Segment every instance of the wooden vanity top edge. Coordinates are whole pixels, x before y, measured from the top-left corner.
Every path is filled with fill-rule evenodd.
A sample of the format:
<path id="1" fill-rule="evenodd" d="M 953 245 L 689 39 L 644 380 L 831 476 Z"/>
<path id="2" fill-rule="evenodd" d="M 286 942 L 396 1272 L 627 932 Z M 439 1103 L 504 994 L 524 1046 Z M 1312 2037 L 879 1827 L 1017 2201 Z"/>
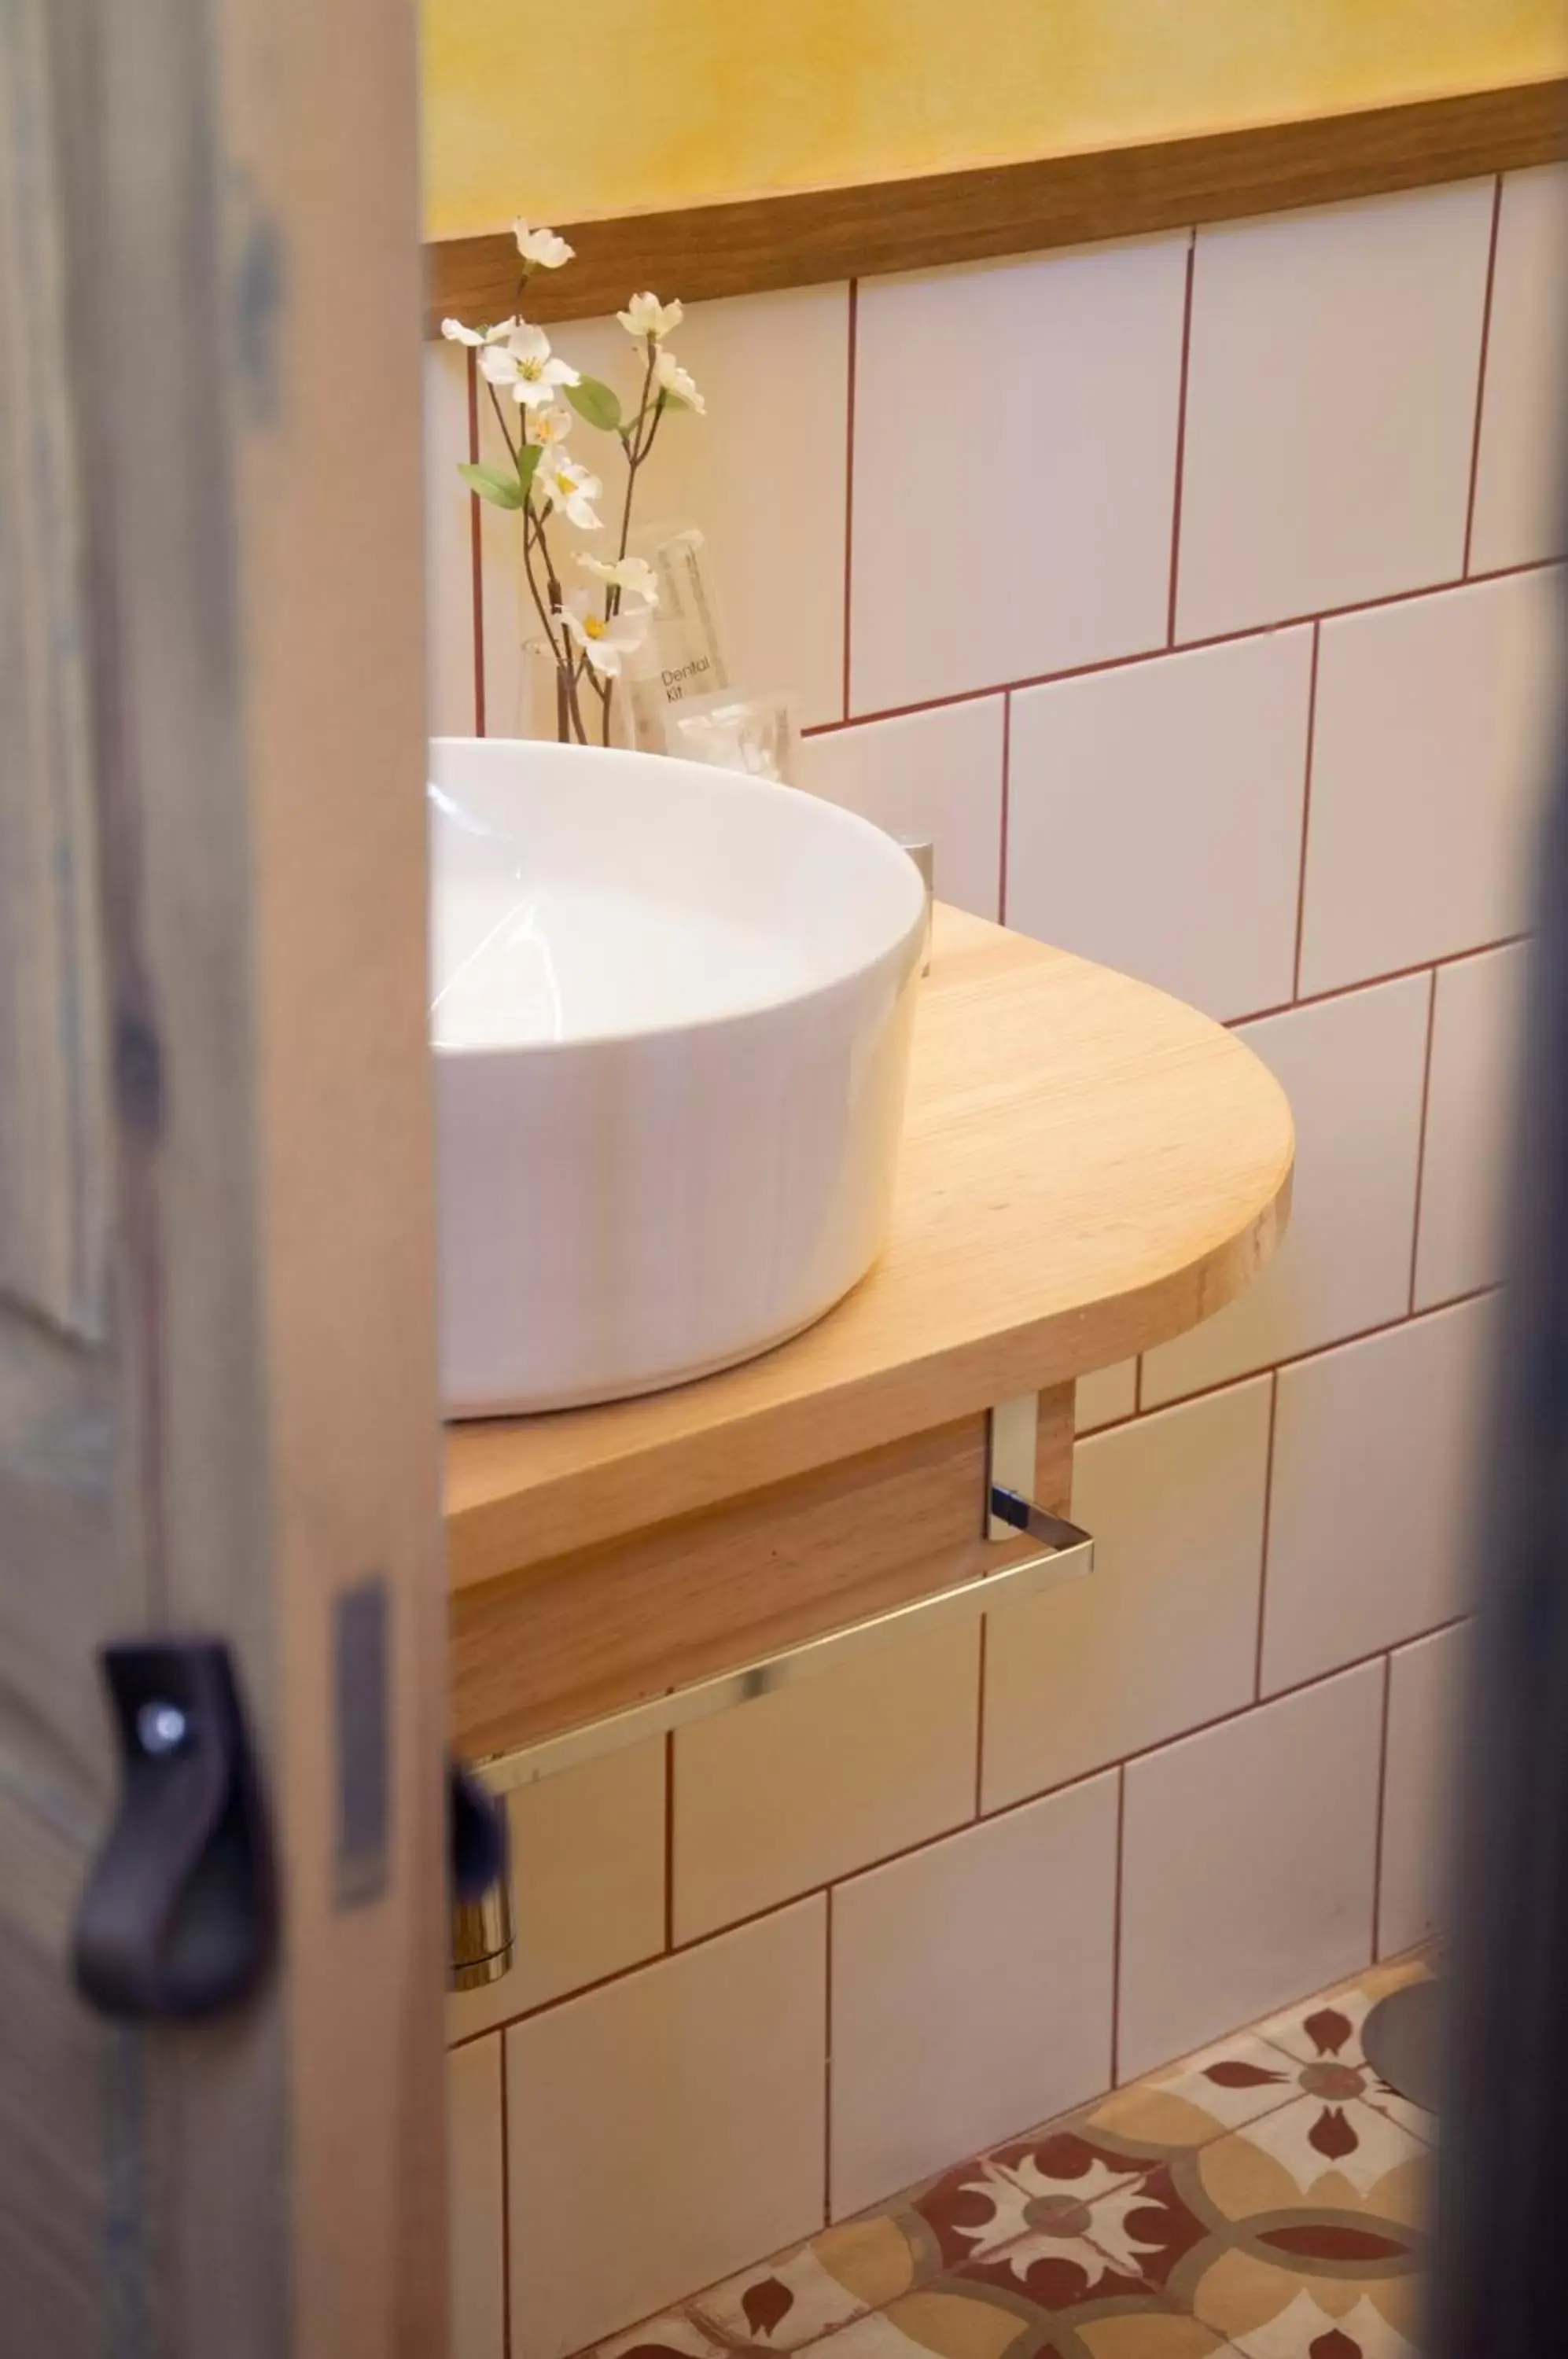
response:
<path id="1" fill-rule="evenodd" d="M 924 983 L 894 1235 L 884 1261 L 824 1321 L 765 1357 L 691 1386 L 593 1409 L 452 1426 L 447 1435 L 446 1522 L 451 1586 L 466 1587 L 696 1510 L 1127 1358 L 1191 1328 L 1241 1293 L 1269 1259 L 1288 1221 L 1294 1136 L 1285 1093 L 1251 1050 L 1211 1020 L 1148 986 L 954 910 L 938 907 L 932 972 Z M 1076 1248 L 1095 1274 L 1092 1294 L 1074 1290 L 1071 1265 Z M 1220 1135 L 1199 1168 L 1190 1133 L 1203 1123 Z"/>

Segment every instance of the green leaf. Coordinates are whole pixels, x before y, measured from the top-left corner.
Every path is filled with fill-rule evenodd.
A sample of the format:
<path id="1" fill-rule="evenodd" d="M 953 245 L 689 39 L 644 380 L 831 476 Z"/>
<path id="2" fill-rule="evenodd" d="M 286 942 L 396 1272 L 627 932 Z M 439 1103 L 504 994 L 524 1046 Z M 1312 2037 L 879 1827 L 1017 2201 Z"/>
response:
<path id="1" fill-rule="evenodd" d="M 620 429 L 623 416 L 621 403 L 614 389 L 598 379 L 584 375 L 577 385 L 565 387 L 566 396 L 572 406 L 587 423 L 601 430 L 615 431 Z"/>
<path id="2" fill-rule="evenodd" d="M 525 488 L 517 476 L 483 464 L 464 462 L 458 466 L 459 474 L 480 497 L 503 509 L 517 510 L 524 505 Z"/>
<path id="3" fill-rule="evenodd" d="M 537 444 L 525 444 L 518 454 L 517 464 L 518 487 L 522 497 L 527 496 L 543 457 L 543 447 Z"/>

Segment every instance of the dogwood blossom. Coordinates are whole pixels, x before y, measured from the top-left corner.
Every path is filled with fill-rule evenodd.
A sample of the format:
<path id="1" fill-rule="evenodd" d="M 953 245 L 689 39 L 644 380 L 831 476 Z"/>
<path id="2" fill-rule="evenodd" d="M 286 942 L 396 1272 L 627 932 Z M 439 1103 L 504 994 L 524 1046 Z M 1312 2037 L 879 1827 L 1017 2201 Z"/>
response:
<path id="1" fill-rule="evenodd" d="M 665 305 L 650 292 L 642 292 L 630 297 L 626 309 L 617 313 L 617 319 L 629 334 L 638 339 L 649 338 L 659 342 L 680 324 L 684 315 L 683 302 L 677 299 Z"/>
<path id="2" fill-rule="evenodd" d="M 515 400 L 529 409 L 551 404 L 557 387 L 579 384 L 580 372 L 553 353 L 544 330 L 519 321 L 512 323 L 504 342 L 487 342 L 478 364 L 486 379 L 499 386 L 509 387 Z"/>
<path id="3" fill-rule="evenodd" d="M 657 606 L 659 597 L 659 584 L 651 564 L 640 557 L 628 556 L 611 561 L 587 554 L 581 554 L 577 560 L 581 568 L 606 585 L 621 590 L 624 594 L 638 599 L 650 608 Z"/>
<path id="4" fill-rule="evenodd" d="M 618 678 L 624 658 L 642 645 L 652 619 L 648 607 L 635 607 L 608 621 L 591 609 L 589 592 L 571 592 L 560 612 L 560 619 L 595 672 L 605 678 Z"/>
<path id="5" fill-rule="evenodd" d="M 534 495 L 547 516 L 557 509 L 582 530 L 598 529 L 601 521 L 592 503 L 602 495 L 601 479 L 564 452 L 546 456 L 538 468 L 533 480 Z"/>
<path id="6" fill-rule="evenodd" d="M 446 318 L 441 323 L 441 332 L 444 338 L 468 347 L 480 348 L 504 341 L 518 324 L 514 317 L 482 331 L 472 328 L 454 318 Z"/>
<path id="7" fill-rule="evenodd" d="M 528 409 L 523 422 L 527 442 L 548 448 L 561 442 L 573 425 L 572 412 L 560 405 Z"/>
<path id="8" fill-rule="evenodd" d="M 518 251 L 524 261 L 535 266 L 550 269 L 558 268 L 573 258 L 574 248 L 550 228 L 532 227 L 520 216 L 512 225 Z"/>
<path id="9" fill-rule="evenodd" d="M 669 350 L 659 349 L 654 370 L 655 382 L 662 391 L 676 397 L 698 414 L 705 413 L 705 402 L 691 375 Z"/>

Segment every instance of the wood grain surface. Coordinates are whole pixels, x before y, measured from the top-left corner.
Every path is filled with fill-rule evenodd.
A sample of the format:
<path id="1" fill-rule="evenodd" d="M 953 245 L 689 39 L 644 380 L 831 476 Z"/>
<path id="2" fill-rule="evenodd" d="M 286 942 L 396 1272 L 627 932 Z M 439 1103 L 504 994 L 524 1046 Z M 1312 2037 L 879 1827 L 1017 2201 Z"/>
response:
<path id="1" fill-rule="evenodd" d="M 993 1543 L 985 1537 L 988 1420 L 978 1414 L 615 1541 L 456 1592 L 452 1600 L 452 1741 L 464 1755 L 498 1754 L 849 1624 L 1039 1554 L 1034 1539 Z M 1041 1398 L 1032 1495 L 1051 1512 L 1066 1514 L 1071 1506 L 1073 1387 L 1069 1384 Z"/>
<path id="2" fill-rule="evenodd" d="M 690 208 L 557 225 L 577 250 L 571 267 L 532 281 L 528 313 L 540 321 L 610 314 L 641 287 L 694 300 L 993 258 L 1361 197 L 1545 163 L 1568 153 L 1568 83 L 1554 79 L 1345 113 L 889 181 L 767 195 Z M 513 310 L 518 262 L 513 239 L 505 233 L 437 242 L 427 247 L 428 332 L 438 335 L 443 316 L 488 322 Z"/>

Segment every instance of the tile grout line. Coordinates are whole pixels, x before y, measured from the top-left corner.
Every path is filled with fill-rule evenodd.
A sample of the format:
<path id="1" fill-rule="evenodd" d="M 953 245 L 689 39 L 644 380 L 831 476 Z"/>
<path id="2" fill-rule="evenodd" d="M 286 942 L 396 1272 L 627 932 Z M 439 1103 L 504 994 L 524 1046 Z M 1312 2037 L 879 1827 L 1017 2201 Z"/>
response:
<path id="1" fill-rule="evenodd" d="M 1519 946 L 1532 939 L 1529 932 L 1517 932 L 1461 950 L 1422 959 L 1408 966 L 1365 977 L 1297 998 L 1224 1019 L 1224 1028 L 1229 1031 L 1325 1005 L 1387 985 Z"/>
<path id="2" fill-rule="evenodd" d="M 513 2351 L 511 2265 L 511 2206 L 509 2116 L 509 2078 L 507 2044 L 504 2030 L 498 2041 L 501 2161 L 502 2251 L 501 2259 L 503 2313 L 502 2359 L 510 2359 Z"/>
<path id="3" fill-rule="evenodd" d="M 1367 1342 L 1490 1297 L 1499 1291 L 1497 1281 L 1426 1306 L 1413 1314 L 1404 1310 L 1389 1319 L 1365 1329 L 1354 1331 L 1257 1367 L 1248 1368 L 1194 1389 L 1147 1406 L 1141 1413 L 1146 1416 L 1205 1399 L 1272 1374 L 1285 1372 L 1357 1343 Z"/>
<path id="4" fill-rule="evenodd" d="M 485 658 L 484 622 L 484 592 L 481 514 L 478 495 L 469 492 L 470 523 L 474 735 L 481 737 L 486 734 Z M 470 464 L 478 462 L 479 456 L 478 376 L 474 352 L 471 347 L 466 353 L 468 448 Z"/>
<path id="5" fill-rule="evenodd" d="M 1120 2085 L 1121 2001 L 1124 1897 L 1125 1831 L 1127 1790 L 1127 1763 L 1118 1766 L 1115 1850 L 1111 1971 L 1110 2085 L 1113 2091 Z"/>
<path id="6" fill-rule="evenodd" d="M 1412 1208 L 1412 1228 L 1407 1310 L 1411 1317 L 1416 1316 L 1416 1297 L 1421 1215 L 1422 1212 L 1434 1045 L 1438 972 L 1435 966 L 1432 969 L 1425 1033 L 1418 1137 L 1418 1150 Z"/>
<path id="7" fill-rule="evenodd" d="M 985 1716 L 988 1661 L 989 1614 L 983 1614 L 979 1619 L 978 1645 L 975 1746 L 975 1767 L 973 1817 L 971 1823 L 977 1822 L 984 1814 L 984 1780 L 985 1737 Z"/>
<path id="8" fill-rule="evenodd" d="M 1166 648 L 1175 648 L 1181 536 L 1196 254 L 1196 230 L 1190 232 L 1186 263 L 1181 352 L 1180 367 L 1172 511 L 1171 550 L 1169 585 Z"/>
<path id="9" fill-rule="evenodd" d="M 1008 850 L 1009 846 L 1011 765 L 1012 693 L 1009 690 L 1004 693 L 1003 701 L 997 897 L 997 923 L 1005 926 L 1007 920 Z"/>
<path id="10" fill-rule="evenodd" d="M 1381 1932 L 1381 1910 L 1385 1843 L 1385 1829 L 1391 1706 L 1392 1648 L 1388 1649 L 1384 1658 L 1373 1869 L 1372 1910 L 1370 1930 L 1373 1963 L 1379 1962 Z"/>
<path id="11" fill-rule="evenodd" d="M 833 1915 L 834 1887 L 831 1884 L 825 1888 L 824 1940 L 823 2133 L 822 2223 L 824 2230 L 833 2222 L 832 2205 L 833 2020 Z"/>
<path id="12" fill-rule="evenodd" d="M 846 388 L 846 456 L 844 495 L 844 542 L 842 631 L 843 644 L 842 708 L 844 724 L 851 719 L 853 566 L 858 310 L 859 279 L 852 277 L 847 285 Z"/>
<path id="13" fill-rule="evenodd" d="M 675 1903 L 674 1863 L 675 1859 L 675 1801 L 676 1759 L 675 1731 L 667 1730 L 664 1742 L 663 1894 L 663 1951 L 666 1955 L 673 1953 L 676 1947 L 674 1929 Z"/>
<path id="14" fill-rule="evenodd" d="M 1311 811 L 1315 747 L 1322 634 L 1321 620 L 1312 625 L 1304 762 L 1300 862 L 1291 991 L 1293 1004 L 1301 1002 Z"/>
<path id="15" fill-rule="evenodd" d="M 1189 1727 L 982 1813 L 978 1819 L 945 1828 L 825 1882 L 793 1891 L 780 1899 L 677 1944 L 670 1951 L 650 1954 L 448 2044 L 448 2053 L 520 2022 L 530 2021 L 658 1967 L 670 1963 L 889 1866 L 917 1856 L 1048 1800 L 1051 1800 L 1284 1701 L 1316 1690 L 1382 1659 L 1392 1649 L 1381 1647 Z M 1467 1611 L 1410 1633 L 1394 1643 L 1400 1651 L 1462 1626 L 1472 1618 Z"/>
<path id="16" fill-rule="evenodd" d="M 1475 408 L 1462 562 L 1465 577 L 1470 577 L 1478 487 L 1490 337 L 1492 324 L 1503 190 L 1503 175 L 1499 172 L 1495 179 L 1476 383 Z"/>
<path id="17" fill-rule="evenodd" d="M 1270 1390 L 1267 1425 L 1266 1458 L 1259 1565 L 1258 1603 L 1255 1653 L 1253 1702 L 1261 1703 L 1269 1567 L 1278 1416 L 1279 1371 L 1277 1364 L 1270 1372 Z"/>
<path id="18" fill-rule="evenodd" d="M 855 714 L 851 720 L 812 723 L 801 733 L 806 737 L 832 734 L 847 728 L 912 716 L 1013 692 L 1064 683 L 1309 627 L 1314 624 L 1351 618 L 1506 581 L 1563 570 L 1568 560 L 1568 550 L 1466 576 L 1453 576 L 1406 590 L 1315 612 L 1308 611 L 1166 647 L 1156 643 L 1123 654 L 1059 669 L 996 679 L 952 693 Z"/>

